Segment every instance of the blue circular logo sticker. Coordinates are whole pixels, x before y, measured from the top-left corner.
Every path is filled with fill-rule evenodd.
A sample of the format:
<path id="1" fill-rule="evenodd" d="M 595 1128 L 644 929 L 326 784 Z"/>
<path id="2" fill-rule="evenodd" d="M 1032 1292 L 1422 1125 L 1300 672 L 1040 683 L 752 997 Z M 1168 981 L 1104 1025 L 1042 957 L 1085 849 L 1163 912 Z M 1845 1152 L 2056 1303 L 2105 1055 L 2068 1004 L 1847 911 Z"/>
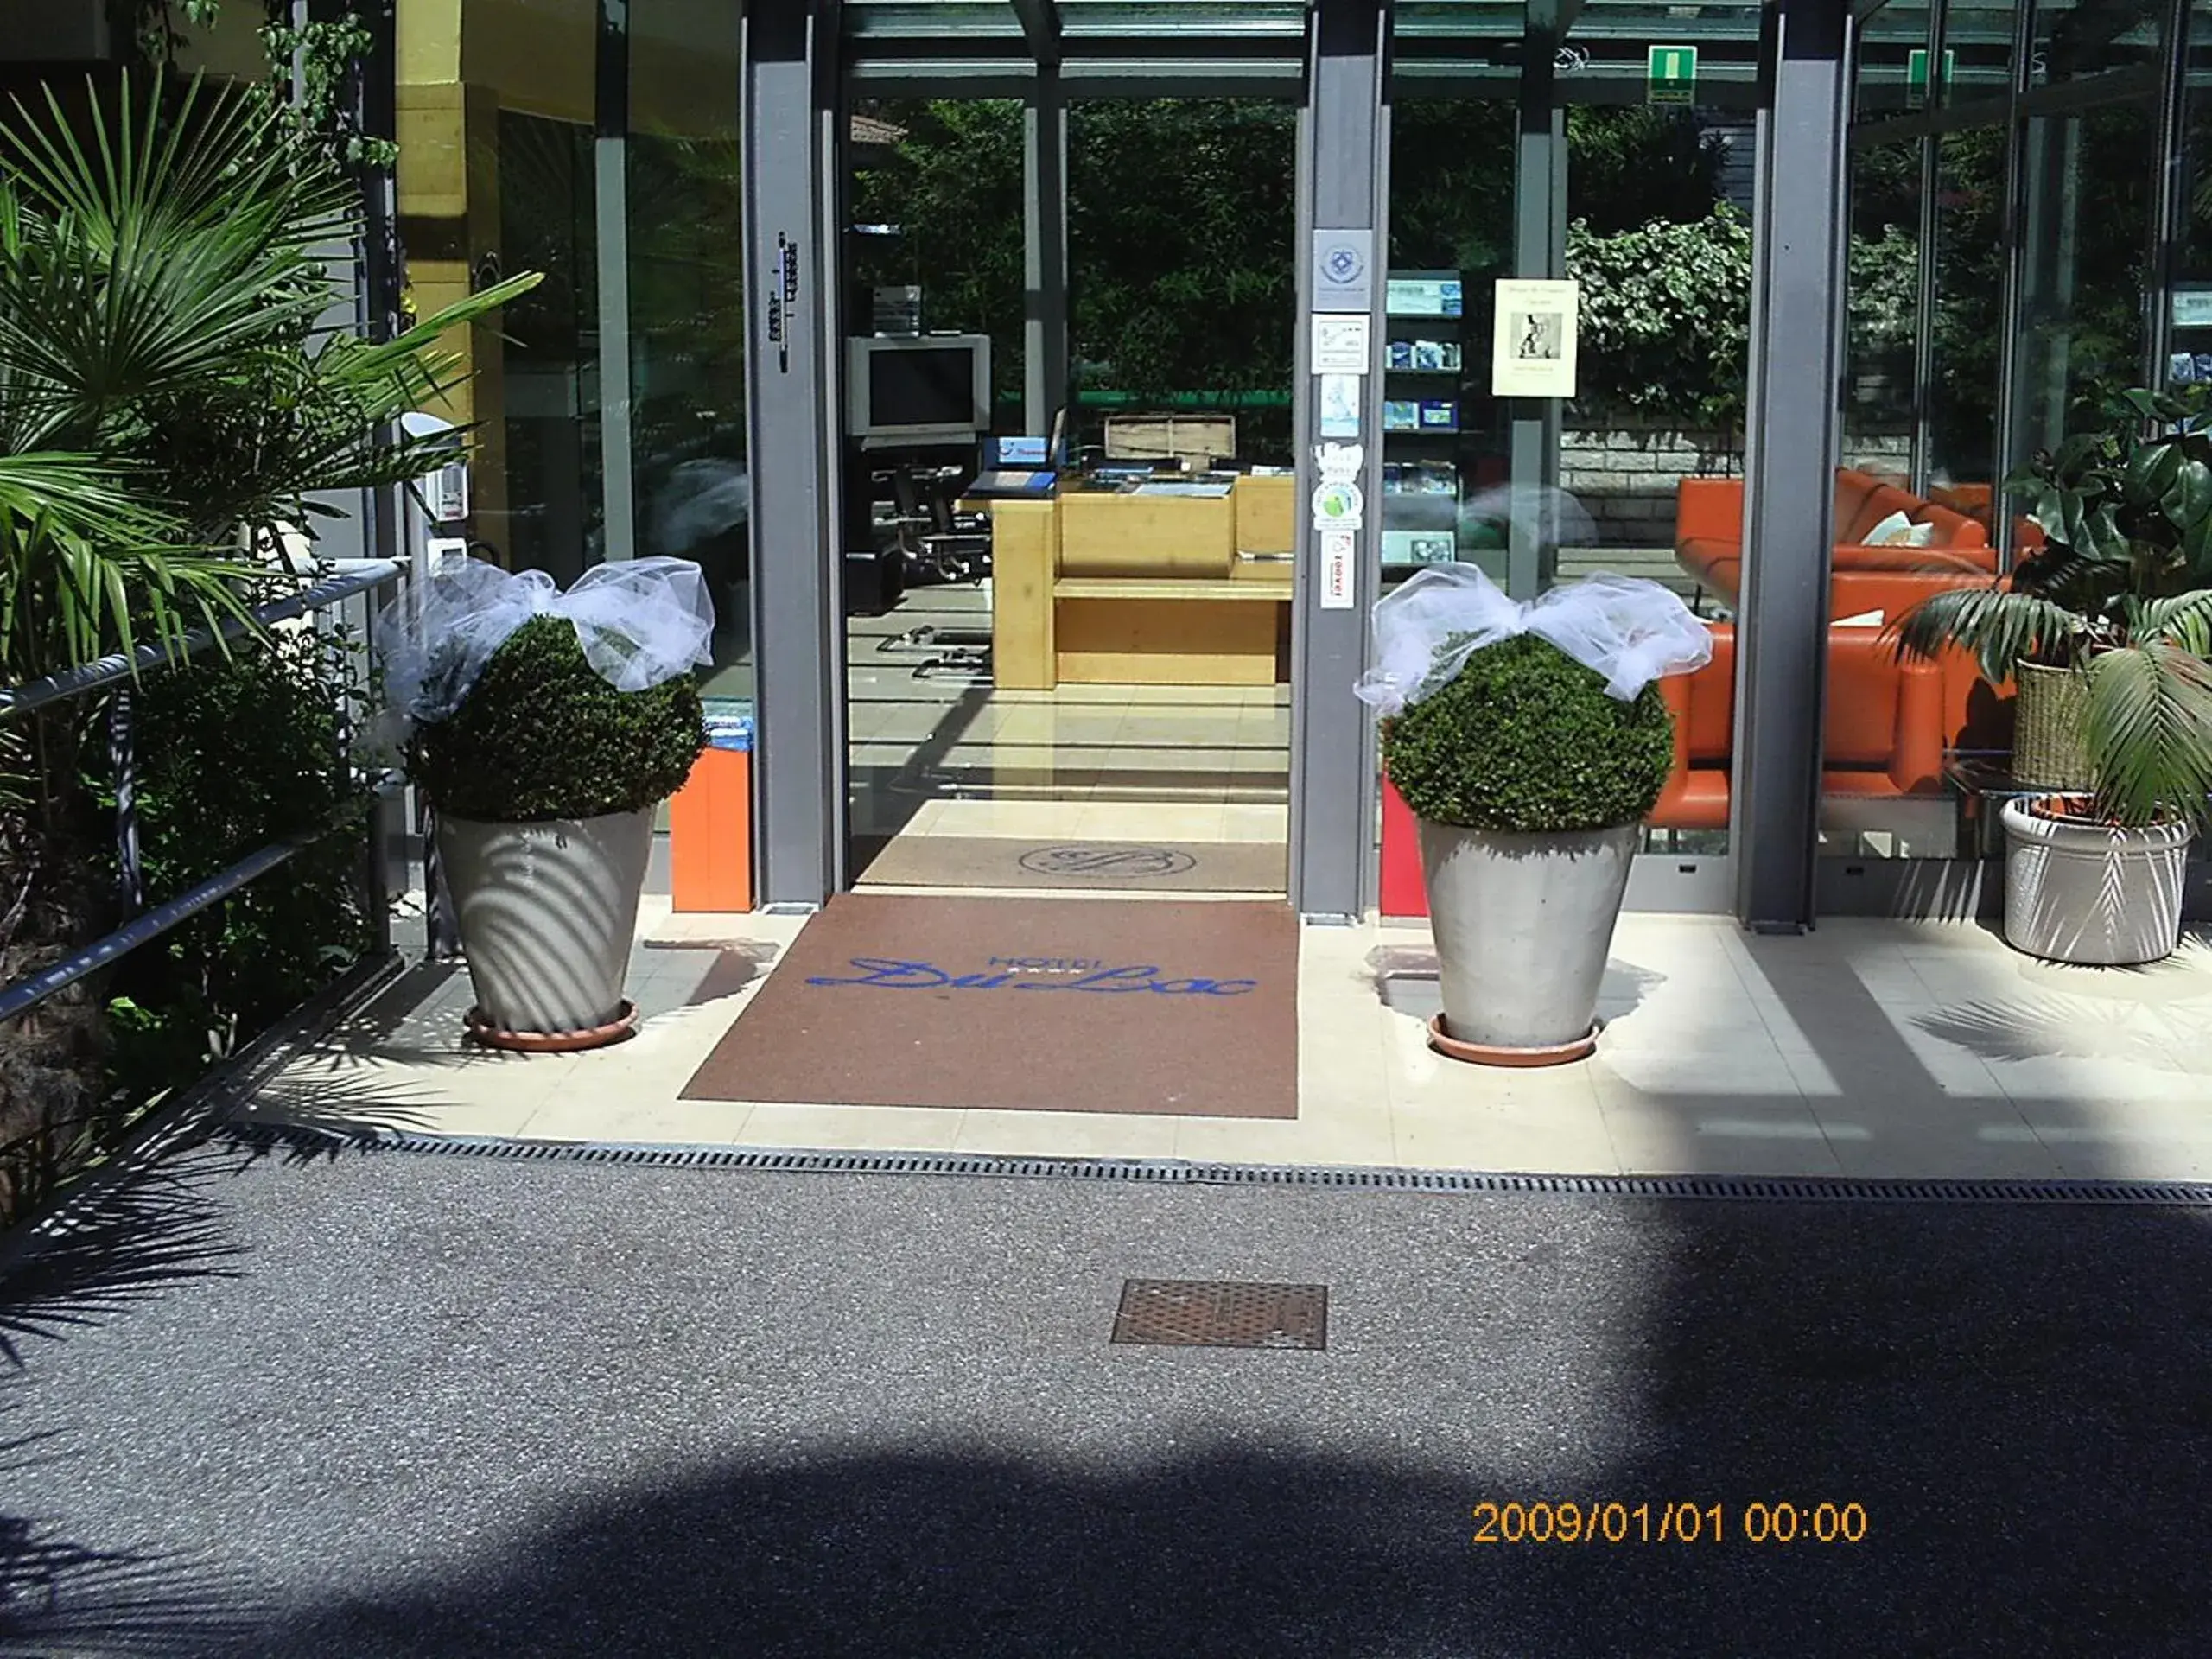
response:
<path id="1" fill-rule="evenodd" d="M 1324 266 L 1325 273 L 1332 282 L 1341 284 L 1348 284 L 1357 280 L 1363 270 L 1363 261 L 1357 251 L 1349 247 L 1339 246 L 1330 251 L 1325 257 Z"/>

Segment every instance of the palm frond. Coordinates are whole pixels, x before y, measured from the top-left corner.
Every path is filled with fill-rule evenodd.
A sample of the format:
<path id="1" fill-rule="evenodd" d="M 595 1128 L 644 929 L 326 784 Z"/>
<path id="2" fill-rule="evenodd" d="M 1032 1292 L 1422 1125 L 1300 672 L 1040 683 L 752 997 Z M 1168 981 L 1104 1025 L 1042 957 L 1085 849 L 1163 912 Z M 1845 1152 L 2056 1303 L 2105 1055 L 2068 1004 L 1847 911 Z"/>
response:
<path id="1" fill-rule="evenodd" d="M 2139 827 L 2180 817 L 2199 826 L 2212 821 L 2212 669 L 2191 653 L 2162 639 L 2098 653 L 2088 664 L 2085 746 L 2098 781 L 2098 809 L 2113 823 Z"/>
<path id="2" fill-rule="evenodd" d="M 481 318 L 537 281 L 525 275 L 461 301 L 388 343 L 374 344 L 325 324 L 334 296 L 327 254 L 358 232 L 358 192 L 321 148 L 302 143 L 281 106 L 249 92 L 127 78 L 112 99 L 95 92 L 80 133 L 49 91 L 40 115 L 19 99 L 0 122 L 0 673 L 21 680 L 153 639 L 173 648 L 188 630 L 243 618 L 273 573 L 232 555 L 240 531 L 302 523 L 315 493 L 418 476 L 433 460 L 429 446 L 398 435 L 398 418 L 453 385 L 459 359 L 437 349 L 440 334 Z"/>
<path id="3" fill-rule="evenodd" d="M 2168 641 L 2200 658 L 2212 657 L 2212 590 L 2200 590 L 2142 602 L 2133 609 L 2130 643 L 2141 644 L 2158 640 Z"/>
<path id="4" fill-rule="evenodd" d="M 83 532 L 124 543 L 148 533 L 154 518 L 137 499 L 117 486 L 111 475 L 91 457 L 69 454 L 0 454 L 0 512 L 26 519 L 54 516 Z"/>
<path id="5" fill-rule="evenodd" d="M 189 630 L 250 619 L 254 588 L 271 579 L 269 570 L 191 544 L 177 518 L 140 498 L 86 457 L 61 454 L 0 455 L 0 672 L 13 680 L 28 680 L 114 652 L 129 652 L 144 639 L 175 652 Z"/>
<path id="6" fill-rule="evenodd" d="M 159 80 L 125 86 L 112 122 L 94 99 L 89 144 L 77 139 L 50 89 L 43 123 L 16 100 L 14 118 L 0 118 L 0 171 L 12 174 L 17 238 L 0 268 L 0 382 L 10 393 L 11 439 L 96 422 L 118 402 L 181 388 L 224 369 L 240 352 L 305 338 L 329 302 L 321 249 L 350 234 L 354 220 L 342 179 L 288 141 L 279 117 L 241 91 L 207 95 L 195 81 L 174 112 L 164 112 Z"/>
<path id="7" fill-rule="evenodd" d="M 1890 626 L 1902 653 L 1926 659 L 1935 658 L 1947 646 L 1957 645 L 1974 656 L 1985 677 L 1996 683 L 2012 677 L 2020 661 L 2069 645 L 2086 631 L 2082 616 L 2063 603 L 2041 595 L 1994 585 L 1942 589 L 1929 596 Z"/>

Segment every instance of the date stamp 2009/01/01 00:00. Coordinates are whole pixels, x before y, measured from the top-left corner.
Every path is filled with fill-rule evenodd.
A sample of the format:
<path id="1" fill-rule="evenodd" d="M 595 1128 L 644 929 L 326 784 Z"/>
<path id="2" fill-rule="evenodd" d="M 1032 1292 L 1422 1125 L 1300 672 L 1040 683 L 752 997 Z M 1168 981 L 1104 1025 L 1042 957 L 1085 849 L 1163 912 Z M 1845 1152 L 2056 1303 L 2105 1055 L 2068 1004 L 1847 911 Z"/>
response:
<path id="1" fill-rule="evenodd" d="M 1473 1505 L 1473 1546 L 1547 1544 L 1571 1545 L 1698 1544 L 1717 1543 L 1857 1545 L 1866 1541 L 1871 1526 L 1866 1507 L 1859 1503 L 1757 1501 L 1734 1505 L 1724 1503 L 1543 1500 L 1533 1502 L 1484 1501 Z"/>

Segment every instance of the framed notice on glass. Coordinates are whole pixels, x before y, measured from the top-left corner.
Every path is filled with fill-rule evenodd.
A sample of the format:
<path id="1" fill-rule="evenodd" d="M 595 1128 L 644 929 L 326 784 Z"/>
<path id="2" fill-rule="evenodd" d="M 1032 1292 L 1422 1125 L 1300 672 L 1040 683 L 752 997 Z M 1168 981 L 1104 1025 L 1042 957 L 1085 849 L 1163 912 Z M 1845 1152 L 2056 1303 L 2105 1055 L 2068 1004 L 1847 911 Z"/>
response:
<path id="1" fill-rule="evenodd" d="M 1570 398 L 1575 396 L 1578 337 L 1578 286 L 1572 281 L 1503 279 L 1497 282 L 1491 395 L 1501 397 Z"/>

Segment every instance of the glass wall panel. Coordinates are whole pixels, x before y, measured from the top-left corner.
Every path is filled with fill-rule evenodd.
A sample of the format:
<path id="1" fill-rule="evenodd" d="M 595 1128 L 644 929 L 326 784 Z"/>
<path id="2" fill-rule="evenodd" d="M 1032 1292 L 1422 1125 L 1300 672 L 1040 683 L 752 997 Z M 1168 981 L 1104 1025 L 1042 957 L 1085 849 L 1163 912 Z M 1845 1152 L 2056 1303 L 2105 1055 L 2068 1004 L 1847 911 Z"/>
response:
<path id="1" fill-rule="evenodd" d="M 1955 0 L 1943 10 L 1942 66 L 1935 83 L 1933 102 L 1943 105 L 1986 104 L 2007 97 L 2014 84 L 2016 30 L 2018 6 L 2004 0 L 1993 3 L 1962 3 Z"/>
<path id="2" fill-rule="evenodd" d="M 1707 669 L 1669 684 L 1687 751 L 1653 814 L 1650 847 L 1687 855 L 1726 854 L 1732 766 L 1735 606 L 1745 556 L 1740 513 L 1752 250 L 1756 13 L 1700 15 L 1699 73 L 1679 104 L 1644 102 L 1649 46 L 1677 40 L 1658 12 L 1611 5 L 1590 7 L 1554 67 L 1546 130 L 1524 137 L 1522 88 L 1506 77 L 1465 82 L 1409 73 L 1402 59 L 1392 114 L 1381 550 L 1386 585 L 1434 562 L 1465 562 L 1530 591 L 1614 570 L 1666 584 L 1714 626 L 1716 654 Z M 1552 265 L 1579 285 L 1575 395 L 1552 401 L 1491 395 L 1497 283 L 1530 265 Z M 1520 224 L 1544 219 L 1520 193 L 1548 194 L 1557 240 L 1549 249 L 1517 246 Z M 1396 16 L 1402 44 L 1430 14 L 1410 9 Z"/>
<path id="3" fill-rule="evenodd" d="M 1393 109 L 1389 271 L 1399 285 L 1387 325 L 1384 397 L 1399 413 L 1385 434 L 1382 532 L 1384 581 L 1399 581 L 1425 563 L 1457 559 L 1479 563 L 1497 580 L 1506 581 L 1507 544 L 1503 525 L 1482 511 L 1481 502 L 1503 490 L 1510 470 L 1507 406 L 1489 396 L 1492 285 L 1515 268 L 1514 104 L 1509 100 L 1404 99 Z M 1448 400 L 1455 419 L 1421 429 L 1419 408 Z M 1456 284 L 1459 315 L 1448 315 L 1436 283 Z"/>
<path id="4" fill-rule="evenodd" d="M 918 288 L 918 316 L 877 324 L 989 335 L 994 393 L 1000 430 L 1019 432 L 1024 373 L 1024 149 L 1022 104 L 1010 99 L 863 99 L 855 102 L 851 127 L 850 219 L 855 227 L 851 245 L 854 315 L 866 319 L 879 289 Z"/>
<path id="5" fill-rule="evenodd" d="M 588 124 L 500 108 L 496 122 L 500 263 L 509 270 L 542 272 L 543 282 L 501 311 L 498 327 L 504 338 L 499 372 L 505 421 L 504 512 L 486 513 L 483 534 L 513 569 L 543 569 L 564 586 L 601 556 L 603 510 L 599 416 L 599 327 L 592 130 Z"/>
<path id="6" fill-rule="evenodd" d="M 402 6 L 397 17 L 397 226 L 408 306 L 425 315 L 506 276 L 535 270 L 543 278 L 537 289 L 447 341 L 461 370 L 440 410 L 472 429 L 470 539 L 480 555 L 569 580 L 601 556 L 601 509 L 597 244 L 594 160 L 597 11 L 593 0 L 534 0 L 524 9 L 501 0 L 461 0 L 445 8 Z"/>
<path id="7" fill-rule="evenodd" d="M 2158 60 L 2160 26 L 2152 6 L 2094 3 L 2036 8 L 2028 62 L 2013 54 L 2015 8 L 1948 7 L 1936 83 L 1959 124 L 1934 136 L 1864 134 L 1854 148 L 1850 363 L 1844 410 L 1847 468 L 1871 429 L 1917 414 L 1925 422 L 1916 487 L 1895 493 L 1900 547 L 1875 529 L 1836 549 L 1830 601 L 1839 632 L 1853 622 L 1889 624 L 1948 584 L 1983 582 L 2034 536 L 2002 480 L 2040 451 L 2103 421 L 2106 401 L 2144 376 L 2155 282 L 2150 261 L 2158 163 L 2152 71 Z M 1970 658 L 1955 652 L 1858 677 L 1848 695 L 1831 658 L 1824 849 L 1841 858 L 1984 856 L 1994 850 L 1988 779 L 2006 775 L 2008 695 L 1981 681 Z M 1891 789 L 1839 790 L 1845 748 L 1872 758 L 1894 728 Z M 1919 266 L 1911 226 L 1933 224 L 1922 282 L 1883 291 L 1884 276 Z M 1918 335 L 1918 369 L 1899 384 L 1892 368 L 1913 357 L 1897 347 L 1901 313 Z M 1934 201 L 1917 201 L 1924 146 L 1932 146 Z M 2174 376 L 2192 378 L 2196 359 L 2177 342 Z M 1919 677 L 1918 696 L 1904 696 L 1904 674 Z M 2194 226 L 2178 238 L 2187 267 Z M 2072 82 L 2061 95 L 2037 89 Z"/>
<path id="8" fill-rule="evenodd" d="M 2031 86 L 2082 79 L 2107 71 L 2154 64 L 2159 54 L 2164 5 L 2158 0 L 2037 0 L 2033 10 L 2029 83 Z"/>
<path id="9" fill-rule="evenodd" d="M 1901 664 L 1887 629 L 1942 581 L 1993 574 L 1996 558 L 1981 523 L 1961 505 L 1944 474 L 1927 484 L 1916 376 L 1933 321 L 1927 315 L 1926 185 L 1932 139 L 1908 117 L 1929 101 L 1924 31 L 1918 45 L 1896 41 L 1860 60 L 1862 110 L 1877 102 L 1886 122 L 1857 135 L 1849 152 L 1846 357 L 1827 600 L 1829 618 L 1820 831 L 1822 855 L 1843 861 L 1950 855 L 1955 849 L 1956 804 L 1945 786 L 1942 754 L 1955 741 L 1961 710 L 1927 693 L 1918 664 Z M 1883 98 L 1870 101 L 1864 83 L 1871 74 L 1883 85 Z M 2001 184 L 1993 183 L 1988 207 L 1997 213 Z M 1990 282 L 1993 307 L 2002 284 Z"/>
<path id="10" fill-rule="evenodd" d="M 2074 432 L 2103 423 L 2103 404 L 2114 392 L 2140 382 L 2144 371 L 2152 188 L 2156 171 L 2154 110 L 2148 99 L 2028 120 L 2024 124 L 2021 285 L 2012 462 L 2016 467 Z"/>
<path id="11" fill-rule="evenodd" d="M 2004 339 L 2005 127 L 1999 124 L 1948 132 L 1937 140 L 1934 301 L 1926 406 L 1929 414 L 1927 475 L 1932 498 L 1988 525 L 1993 523 L 1993 488 L 1999 474 L 1998 417 Z"/>
<path id="12" fill-rule="evenodd" d="M 1575 81 L 1560 80 L 1566 270 L 1583 284 L 1579 397 L 1563 404 L 1556 461 L 1561 497 L 1544 526 L 1543 581 L 1630 565 L 1697 598 L 1700 586 L 1675 560 L 1677 485 L 1682 476 L 1739 474 L 1750 284 L 1750 124 L 1730 111 L 1577 103 Z M 1386 582 L 1439 558 L 1477 563 L 1503 581 L 1514 518 L 1529 516 L 1529 500 L 1510 484 L 1510 427 L 1532 407 L 1490 395 L 1494 283 L 1515 271 L 1516 103 L 1503 99 L 1403 98 L 1393 109 L 1389 268 L 1407 293 L 1405 309 L 1388 321 L 1383 563 Z M 1450 282 L 1458 309 L 1440 317 L 1425 301 L 1437 281 Z M 1452 418 L 1432 423 L 1418 412 L 1440 401 Z"/>
<path id="13" fill-rule="evenodd" d="M 1927 107 L 1930 96 L 1928 48 L 1930 18 L 1929 6 L 1906 4 L 1904 0 L 1890 0 L 1864 22 L 1860 33 L 1854 95 L 1854 119 L 1863 122 Z"/>
<path id="14" fill-rule="evenodd" d="M 2177 221 L 2174 226 L 2171 353 L 2167 377 L 2175 383 L 2212 381 L 2212 4 L 2200 2 L 2190 10 L 2183 63 L 2183 94 L 2178 154 L 2169 161 L 2177 171 Z"/>
<path id="15" fill-rule="evenodd" d="M 1852 155 L 1847 332 L 1842 441 L 1843 465 L 1903 486 L 1910 483 L 1916 407 L 1913 388 L 1920 312 L 1922 174 L 1925 140 L 1911 138 L 1855 147 Z"/>
<path id="16" fill-rule="evenodd" d="M 737 10 L 725 0 L 630 0 L 631 86 L 626 171 L 629 311 L 628 361 L 636 553 L 692 558 L 705 568 L 718 619 L 714 694 L 751 696 L 749 483 L 747 461 L 742 209 L 738 119 L 739 43 Z"/>
<path id="17" fill-rule="evenodd" d="M 1295 109 L 1287 103 L 1261 99 L 1100 100 L 1076 104 L 1069 109 L 1069 285 L 1082 442 L 1104 447 L 1107 419 L 1149 410 L 1206 412 L 1235 421 L 1232 457 L 1249 464 L 1291 464 L 1290 397 L 1296 297 L 1293 250 Z"/>
<path id="18" fill-rule="evenodd" d="M 1589 516 L 1590 532 L 1580 549 L 1560 548 L 1561 579 L 1597 569 L 1630 569 L 1674 584 L 1716 616 L 1732 613 L 1733 586 L 1681 550 L 1696 516 L 1692 501 L 1740 490 L 1752 262 L 1752 118 L 1743 108 L 1580 104 L 1567 111 L 1567 274 L 1583 284 L 1584 339 L 1578 396 L 1564 412 L 1560 483 Z"/>
<path id="19" fill-rule="evenodd" d="M 1749 111 L 1730 107 L 1592 105 L 1567 110 L 1566 273 L 1580 284 L 1581 334 L 1577 396 L 1563 410 L 1558 481 L 1573 505 L 1556 555 L 1560 581 L 1603 569 L 1649 576 L 1674 587 L 1707 615 L 1732 616 L 1743 552 L 1738 531 L 1752 266 L 1752 127 Z M 1561 94 L 1575 96 L 1574 78 L 1560 78 Z"/>
<path id="20" fill-rule="evenodd" d="M 2178 185 L 2181 212 L 2176 231 L 2177 279 L 2191 283 L 2212 280 L 2212 4 L 2202 0 L 2190 9 L 2183 64 L 2184 83 Z"/>

